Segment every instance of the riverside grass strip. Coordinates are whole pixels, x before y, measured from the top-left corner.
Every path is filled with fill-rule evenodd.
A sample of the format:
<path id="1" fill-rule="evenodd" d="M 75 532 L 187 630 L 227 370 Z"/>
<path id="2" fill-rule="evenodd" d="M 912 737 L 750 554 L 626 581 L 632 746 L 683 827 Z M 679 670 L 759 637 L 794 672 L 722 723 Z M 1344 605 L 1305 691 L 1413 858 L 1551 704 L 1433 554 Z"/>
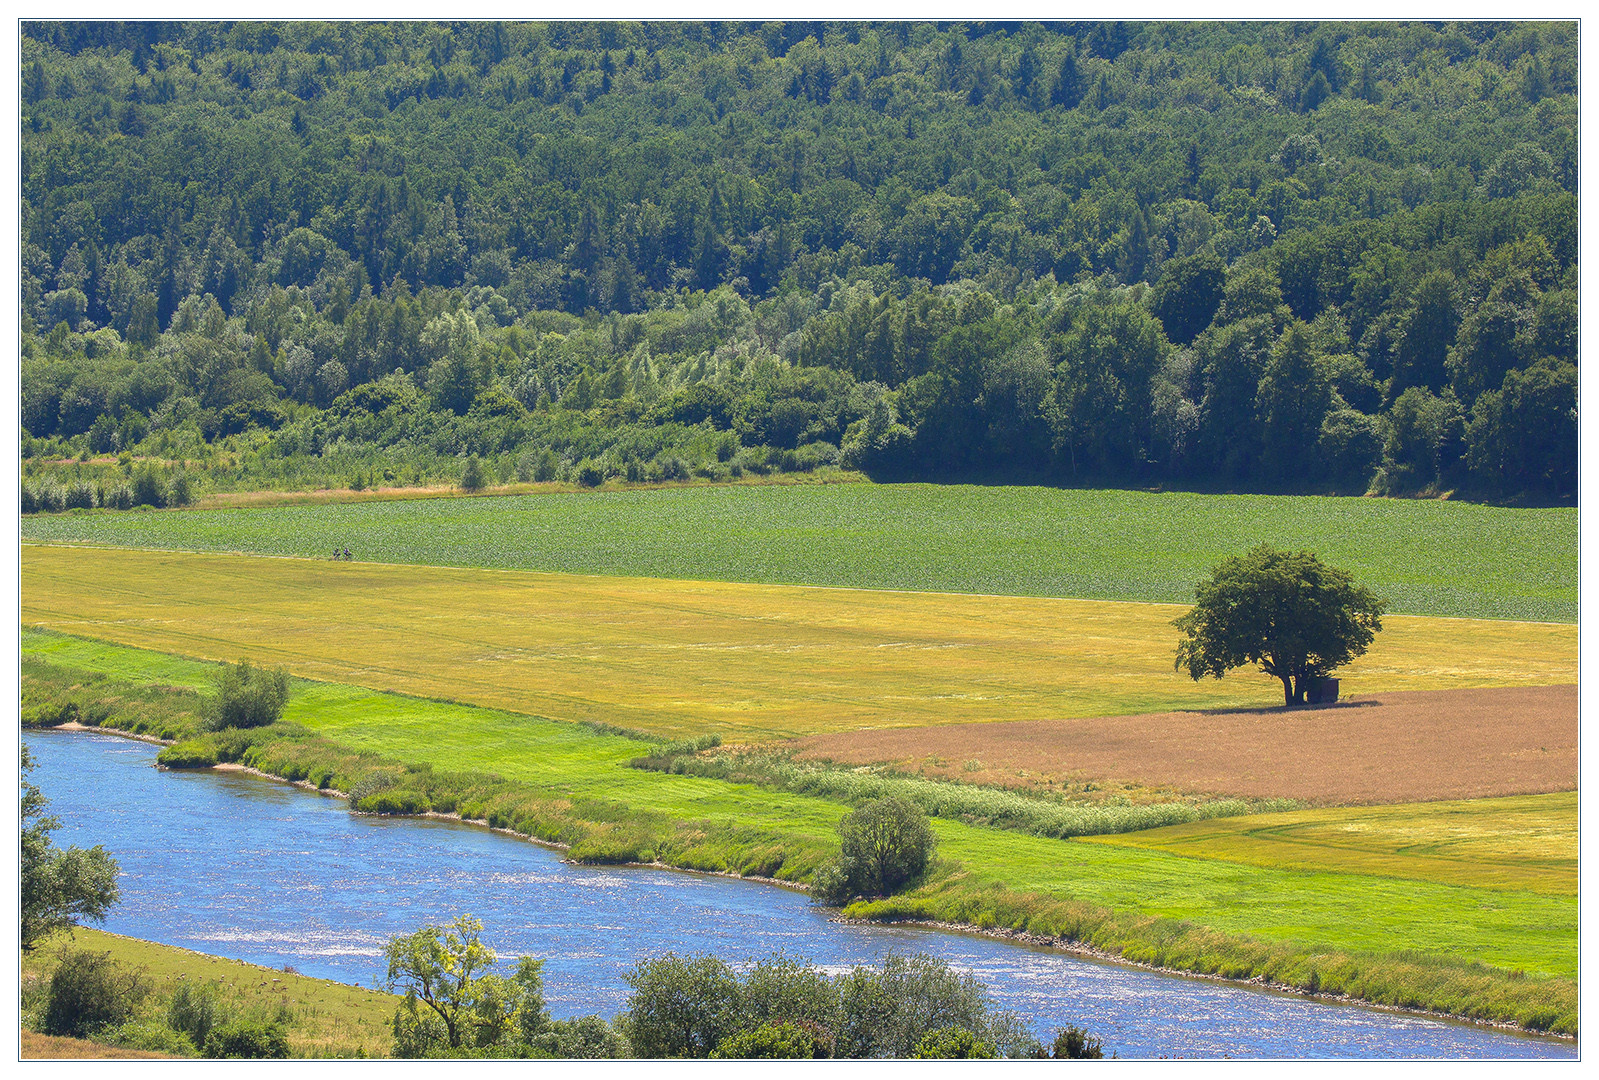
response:
<path id="1" fill-rule="evenodd" d="M 1577 511 L 1573 508 L 1508 508 L 1444 501 L 912 484 L 819 484 L 710 487 L 136 513 L 82 512 L 24 517 L 22 537 L 43 542 L 320 557 L 345 544 L 364 561 L 551 571 L 566 573 L 1184 603 L 1215 563 L 1266 540 L 1281 548 L 1313 550 L 1389 599 L 1391 612 L 1574 623 L 1577 615 Z"/>
<path id="2" fill-rule="evenodd" d="M 1543 977 L 1518 970 L 1507 972 L 1481 964 L 1462 964 L 1451 957 L 1385 945 L 1371 951 L 1307 948 L 1288 942 L 1229 934 L 1185 921 L 1110 911 L 1070 899 L 1011 889 L 956 874 L 905 895 L 850 904 L 844 915 L 874 921 L 909 920 L 977 927 L 1034 944 L 1065 942 L 1098 954 L 1150 966 L 1341 997 L 1407 1009 L 1426 1010 L 1575 1037 L 1579 1027 L 1579 989 L 1576 977 Z"/>
<path id="3" fill-rule="evenodd" d="M 1302 961 L 1332 953 L 1361 954 L 1363 964 L 1382 964 L 1371 956 L 1406 949 L 1435 965 L 1469 972 L 1472 962 L 1490 966 L 1488 981 L 1514 982 L 1512 970 L 1556 977 L 1549 985 L 1564 986 L 1576 976 L 1577 906 L 1575 897 L 1382 876 L 1380 847 L 1360 873 L 1288 870 L 1137 848 L 1049 839 L 940 819 L 933 822 L 944 863 L 912 908 L 887 908 L 877 914 L 954 919 L 951 895 L 977 915 L 996 897 L 1007 897 L 1005 911 L 1084 910 L 1100 924 L 1121 926 L 1118 949 L 1153 949 L 1176 921 L 1207 940 L 1226 938 L 1239 956 L 1261 947 Z M 328 762 L 296 760 L 302 769 L 335 768 L 357 752 L 414 769 L 412 782 L 459 790 L 461 800 L 481 798 L 474 790 L 500 792 L 506 827 L 517 827 L 524 817 L 553 840 L 563 828 L 576 856 L 598 861 L 653 860 L 692 869 L 757 873 L 801 881 L 836 848 L 835 824 L 847 808 L 839 802 L 711 779 L 629 769 L 624 762 L 647 745 L 581 728 L 458 705 L 372 693 L 358 688 L 296 682 L 285 717 L 325 739 Z M 24 631 L 23 651 L 29 657 L 144 684 L 205 685 L 215 666 L 94 641 Z M 1038 933 L 1066 934 L 1053 923 L 1038 923 Z M 1424 996 L 1412 1006 L 1445 1008 Z M 1010 917 L 983 926 L 1017 926 Z"/>
<path id="4" fill-rule="evenodd" d="M 1383 876 L 1456 883 L 1574 897 L 1578 895 L 1578 801 L 1576 791 L 1551 794 L 1413 804 L 1304 810 L 1199 821 L 1116 836 L 1094 837 L 1094 842 L 1284 869 L 1379 874 Z"/>
<path id="5" fill-rule="evenodd" d="M 1198 683 L 1172 669 L 1179 606 L 1038 598 L 852 590 L 368 564 L 230 555 L 25 545 L 21 550 L 22 622 L 184 655 L 279 665 L 308 678 L 457 700 L 560 720 L 596 722 L 676 737 L 717 733 L 731 740 L 755 741 L 831 731 L 1134 714 L 1169 710 L 1273 706 L 1282 700 L 1279 683 L 1249 671 Z M 1347 693 L 1569 683 L 1576 681 L 1576 626 L 1391 616 L 1369 655 L 1340 672 Z"/>
<path id="6" fill-rule="evenodd" d="M 235 1011 L 273 1013 L 285 1005 L 292 1016 L 285 1026 L 293 1058 L 387 1057 L 393 1045 L 391 1022 L 401 999 L 380 991 L 251 964 L 83 927 L 50 938 L 34 951 L 21 955 L 22 980 L 47 979 L 60 959 L 62 947 L 110 954 L 112 961 L 138 973 L 153 992 L 140 1009 L 140 1015 L 162 1013 L 180 982 L 217 985 L 223 1006 Z"/>

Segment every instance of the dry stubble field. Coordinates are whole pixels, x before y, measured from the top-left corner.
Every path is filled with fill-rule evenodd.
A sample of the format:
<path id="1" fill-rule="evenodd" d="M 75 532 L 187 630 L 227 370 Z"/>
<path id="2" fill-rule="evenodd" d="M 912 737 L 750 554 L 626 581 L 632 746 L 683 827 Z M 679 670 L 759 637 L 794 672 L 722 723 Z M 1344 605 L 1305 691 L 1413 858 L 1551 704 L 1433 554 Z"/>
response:
<path id="1" fill-rule="evenodd" d="M 780 586 L 333 562 L 281 558 L 25 545 L 21 551 L 23 623 L 194 657 L 283 664 L 295 675 L 486 705 L 555 719 L 600 721 L 674 736 L 715 732 L 735 740 L 761 740 L 828 732 L 1136 714 L 1179 706 L 1194 709 L 1265 707 L 1280 700 L 1279 683 L 1249 673 L 1196 683 L 1172 670 L 1177 605 Z M 1370 655 L 1343 671 L 1346 690 L 1362 693 L 1570 683 L 1577 677 L 1575 625 L 1391 616 Z"/>
<path id="2" fill-rule="evenodd" d="M 1320 804 L 1420 802 L 1575 790 L 1578 776 L 1578 698 L 1576 685 L 1365 694 L 1330 707 L 1236 711 L 1174 712 L 1141 715 L 953 725 L 817 735 L 798 742 L 799 756 L 848 764 L 883 763 L 923 775 L 1024 787 L 1083 778 L 1100 778 L 1189 791 L 1264 798 L 1285 797 Z"/>

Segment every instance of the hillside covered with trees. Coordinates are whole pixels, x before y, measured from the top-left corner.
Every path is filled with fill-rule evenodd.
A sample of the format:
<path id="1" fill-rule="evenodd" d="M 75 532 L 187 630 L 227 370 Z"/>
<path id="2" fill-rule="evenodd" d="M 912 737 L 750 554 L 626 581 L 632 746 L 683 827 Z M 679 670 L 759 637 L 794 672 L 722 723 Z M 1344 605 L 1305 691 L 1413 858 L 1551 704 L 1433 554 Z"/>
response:
<path id="1" fill-rule="evenodd" d="M 1574 23 L 575 24 L 172 23 L 23 23 L 21 45 L 22 457 L 39 484 L 133 469 L 141 457 L 204 487 L 400 483 L 459 478 L 473 456 L 493 479 L 649 480 L 842 466 L 883 478 L 990 478 L 1314 492 L 1463 492 L 1488 499 L 1573 498 L 1577 477 L 1577 30 Z"/>

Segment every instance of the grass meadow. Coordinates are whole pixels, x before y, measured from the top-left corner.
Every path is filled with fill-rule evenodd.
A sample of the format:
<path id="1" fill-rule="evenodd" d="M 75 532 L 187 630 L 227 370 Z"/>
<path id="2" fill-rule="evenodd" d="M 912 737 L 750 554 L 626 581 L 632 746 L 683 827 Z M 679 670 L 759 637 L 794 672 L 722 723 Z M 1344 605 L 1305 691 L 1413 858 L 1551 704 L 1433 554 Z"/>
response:
<path id="1" fill-rule="evenodd" d="M 1521 509 L 1439 501 L 933 485 L 829 485 L 735 486 L 152 512 L 74 512 L 23 518 L 22 536 L 43 542 L 321 557 L 346 544 L 360 561 L 719 581 L 1182 603 L 1215 563 L 1263 541 L 1317 552 L 1387 598 L 1394 613 L 1575 623 L 1577 612 L 1577 511 L 1573 508 Z"/>
<path id="2" fill-rule="evenodd" d="M 387 1057 L 393 1045 L 391 1024 L 399 999 L 379 991 L 250 964 L 91 929 L 78 927 L 69 934 L 56 935 L 31 953 L 22 953 L 21 970 L 23 982 L 50 977 L 65 947 L 109 954 L 113 962 L 137 973 L 152 992 L 140 1012 L 162 1011 L 180 982 L 216 985 L 221 1005 L 230 1012 L 271 1015 L 287 1012 L 285 1027 L 293 1057 Z"/>
<path id="3" fill-rule="evenodd" d="M 762 740 L 830 731 L 1281 704 L 1280 683 L 1251 671 L 1198 683 L 1172 669 L 1180 606 L 1039 598 L 841 589 L 547 574 L 210 554 L 24 545 L 22 552 L 22 622 L 177 654 L 280 665 L 307 678 L 461 701 L 559 720 L 598 722 L 675 737 L 717 733 L 731 740 Z M 1578 629 L 1573 625 L 1390 615 L 1370 654 L 1340 672 L 1346 693 L 1575 683 Z"/>
<path id="4" fill-rule="evenodd" d="M 1376 874 L 1419 881 L 1449 882 L 1570 897 L 1578 896 L 1578 797 L 1576 791 L 1551 794 L 1410 804 L 1318 809 L 1200 821 L 1115 836 L 1095 837 L 1096 842 L 1205 859 L 1219 859 L 1278 869 Z"/>
<path id="5" fill-rule="evenodd" d="M 934 823 L 946 869 L 919 892 L 896 900 L 931 918 L 954 904 L 991 903 L 1008 897 L 1036 909 L 1062 904 L 1094 914 L 1095 926 L 1115 928 L 1126 948 L 1150 941 L 1151 927 L 1167 919 L 1279 944 L 1295 955 L 1339 950 L 1374 954 L 1407 948 L 1449 963 L 1471 962 L 1565 978 L 1576 977 L 1576 897 L 1463 883 L 1459 879 L 1421 880 L 1382 873 L 1393 844 L 1384 836 L 1357 872 L 1330 868 L 1288 869 L 1155 849 L 1052 839 L 940 819 Z M 418 767 L 481 776 L 492 774 L 550 800 L 546 805 L 608 820 L 624 830 L 677 830 L 655 847 L 668 861 L 703 869 L 737 868 L 735 847 L 763 847 L 800 876 L 837 848 L 833 825 L 848 808 L 841 802 L 724 781 L 626 768 L 625 760 L 647 745 L 579 726 L 347 687 L 296 681 L 285 718 L 351 750 Z M 24 656 L 145 684 L 206 685 L 214 668 L 209 664 L 92 641 L 27 631 L 23 638 Z M 1470 853 L 1472 844 L 1446 829 L 1439 837 Z"/>

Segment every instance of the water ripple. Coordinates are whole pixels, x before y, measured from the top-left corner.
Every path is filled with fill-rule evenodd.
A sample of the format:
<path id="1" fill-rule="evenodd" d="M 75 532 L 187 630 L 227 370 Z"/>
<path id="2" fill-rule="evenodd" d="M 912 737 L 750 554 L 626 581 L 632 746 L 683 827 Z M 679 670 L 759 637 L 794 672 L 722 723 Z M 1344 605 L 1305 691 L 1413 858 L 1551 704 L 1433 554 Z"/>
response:
<path id="1" fill-rule="evenodd" d="M 434 819 L 399 821 L 350 816 L 339 802 L 238 773 L 171 773 L 149 769 L 157 747 L 103 736 L 31 731 L 23 737 L 40 765 L 33 776 L 63 824 L 57 843 L 106 846 L 121 863 L 122 900 L 105 925 L 112 932 L 205 950 L 250 962 L 370 986 L 382 978 L 381 946 L 389 936 L 470 911 L 485 921 L 488 941 L 501 955 L 546 957 L 547 996 L 555 1016 L 614 1015 L 626 1006 L 625 974 L 638 960 L 671 951 L 716 954 L 737 965 L 783 948 L 835 973 L 893 951 L 930 953 L 975 976 L 1046 1039 L 1069 1022 L 1087 1027 L 1123 1057 L 1269 1057 L 1573 1058 L 1577 1047 L 1567 1042 L 1098 963 L 979 936 L 909 928 L 833 924 L 798 892 L 741 880 L 637 868 L 567 866 L 553 851 L 487 830 Z"/>

